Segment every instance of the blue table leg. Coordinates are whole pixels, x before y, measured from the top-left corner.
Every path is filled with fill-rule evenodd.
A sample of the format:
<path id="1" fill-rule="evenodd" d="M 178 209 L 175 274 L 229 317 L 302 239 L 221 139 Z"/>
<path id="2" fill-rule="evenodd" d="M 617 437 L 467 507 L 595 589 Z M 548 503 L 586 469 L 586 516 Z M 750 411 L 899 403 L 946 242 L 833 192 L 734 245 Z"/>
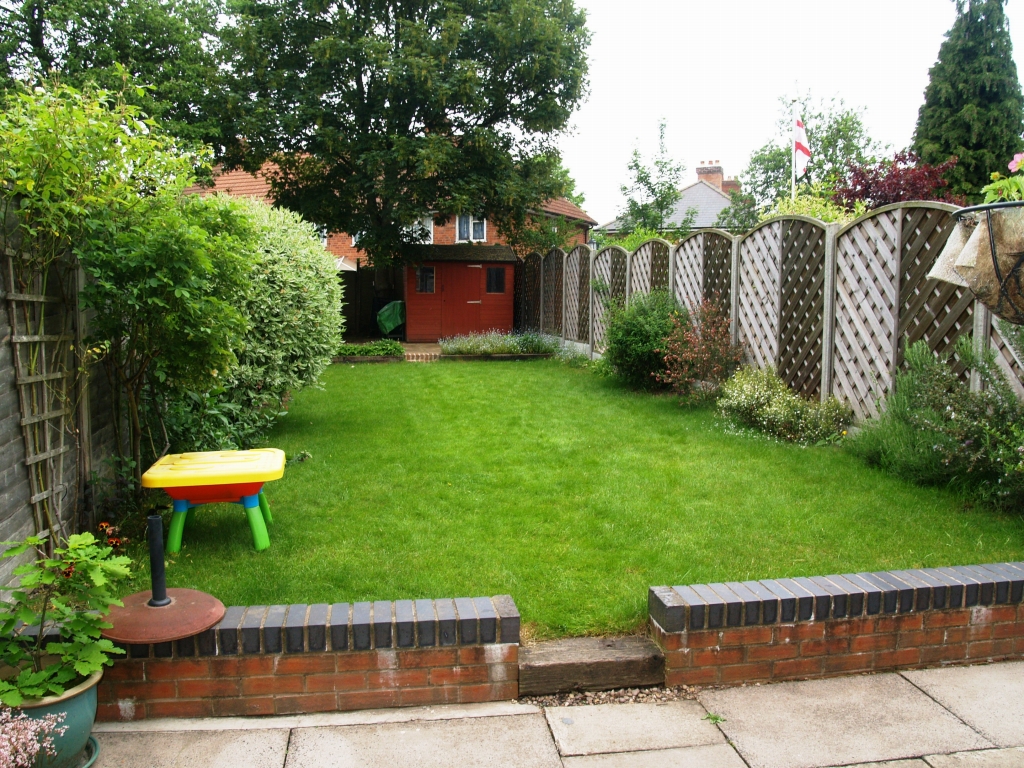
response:
<path id="1" fill-rule="evenodd" d="M 170 526 L 167 543 L 167 552 L 171 554 L 179 552 L 181 548 L 183 530 L 185 525 L 186 518 L 189 513 L 190 506 L 188 500 L 173 500 L 173 513 Z"/>
<path id="2" fill-rule="evenodd" d="M 269 536 L 267 531 L 259 501 L 258 495 L 244 496 L 242 500 L 250 526 L 253 537 L 254 547 L 256 551 L 261 551 L 269 547 Z"/>

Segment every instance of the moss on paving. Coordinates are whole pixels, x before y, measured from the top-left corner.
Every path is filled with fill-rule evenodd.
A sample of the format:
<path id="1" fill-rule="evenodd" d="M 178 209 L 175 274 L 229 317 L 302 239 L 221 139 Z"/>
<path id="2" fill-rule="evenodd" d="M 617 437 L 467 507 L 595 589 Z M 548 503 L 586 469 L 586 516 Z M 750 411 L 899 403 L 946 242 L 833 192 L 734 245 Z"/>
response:
<path id="1" fill-rule="evenodd" d="M 284 478 L 266 487 L 275 517 L 269 550 L 256 555 L 240 506 L 201 507 L 181 553 L 168 566 L 169 585 L 207 590 L 229 604 L 266 604 L 511 594 L 539 637 L 628 631 L 644 621 L 647 586 L 1024 559 L 1023 517 L 967 507 L 944 490 L 918 488 L 865 466 L 838 448 L 803 448 L 725 432 L 712 411 L 681 409 L 672 399 L 628 392 L 612 381 L 554 362 L 333 365 L 324 376 L 324 389 L 300 392 L 268 442 L 292 455 L 308 451 L 311 459 L 289 465 Z"/>

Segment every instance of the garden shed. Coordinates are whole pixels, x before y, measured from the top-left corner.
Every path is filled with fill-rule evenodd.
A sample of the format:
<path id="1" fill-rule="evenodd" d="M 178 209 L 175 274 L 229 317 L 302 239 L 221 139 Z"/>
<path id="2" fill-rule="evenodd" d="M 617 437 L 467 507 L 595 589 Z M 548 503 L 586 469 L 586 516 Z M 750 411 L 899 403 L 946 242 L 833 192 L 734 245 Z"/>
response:
<path id="1" fill-rule="evenodd" d="M 494 330 L 509 332 L 513 329 L 513 292 L 516 257 L 508 246 L 459 244 L 423 246 L 423 261 L 414 261 L 404 269 L 404 297 L 406 304 L 406 340 L 412 342 L 434 342 L 443 337 Z"/>

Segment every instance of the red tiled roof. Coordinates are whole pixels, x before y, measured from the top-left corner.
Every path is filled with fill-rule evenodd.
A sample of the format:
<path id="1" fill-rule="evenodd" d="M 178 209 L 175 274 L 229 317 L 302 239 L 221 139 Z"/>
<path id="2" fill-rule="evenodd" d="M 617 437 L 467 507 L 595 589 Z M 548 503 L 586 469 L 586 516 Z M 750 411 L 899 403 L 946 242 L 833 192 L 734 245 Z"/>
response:
<path id="1" fill-rule="evenodd" d="M 583 221 L 591 225 L 597 226 L 597 222 L 590 217 L 580 208 L 566 198 L 556 198 L 548 201 L 542 205 L 542 209 L 547 213 L 557 216 L 563 216 L 570 219 Z"/>

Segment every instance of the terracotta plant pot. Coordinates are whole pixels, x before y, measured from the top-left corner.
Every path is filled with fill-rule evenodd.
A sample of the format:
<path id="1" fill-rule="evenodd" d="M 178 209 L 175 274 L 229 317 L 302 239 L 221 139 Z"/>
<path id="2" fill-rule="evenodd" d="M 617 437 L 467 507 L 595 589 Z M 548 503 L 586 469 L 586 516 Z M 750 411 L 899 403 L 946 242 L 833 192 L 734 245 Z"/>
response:
<path id="1" fill-rule="evenodd" d="M 71 768 L 79 765 L 95 720 L 97 709 L 97 694 L 96 687 L 103 674 L 101 670 L 94 673 L 79 685 L 69 689 L 61 696 L 53 696 L 35 700 L 25 700 L 20 708 L 27 716 L 38 719 L 50 714 L 66 714 L 61 726 L 68 727 L 62 736 L 54 735 L 53 742 L 57 752 L 55 756 L 49 756 L 41 751 L 37 759 L 37 765 L 41 768 Z"/>

